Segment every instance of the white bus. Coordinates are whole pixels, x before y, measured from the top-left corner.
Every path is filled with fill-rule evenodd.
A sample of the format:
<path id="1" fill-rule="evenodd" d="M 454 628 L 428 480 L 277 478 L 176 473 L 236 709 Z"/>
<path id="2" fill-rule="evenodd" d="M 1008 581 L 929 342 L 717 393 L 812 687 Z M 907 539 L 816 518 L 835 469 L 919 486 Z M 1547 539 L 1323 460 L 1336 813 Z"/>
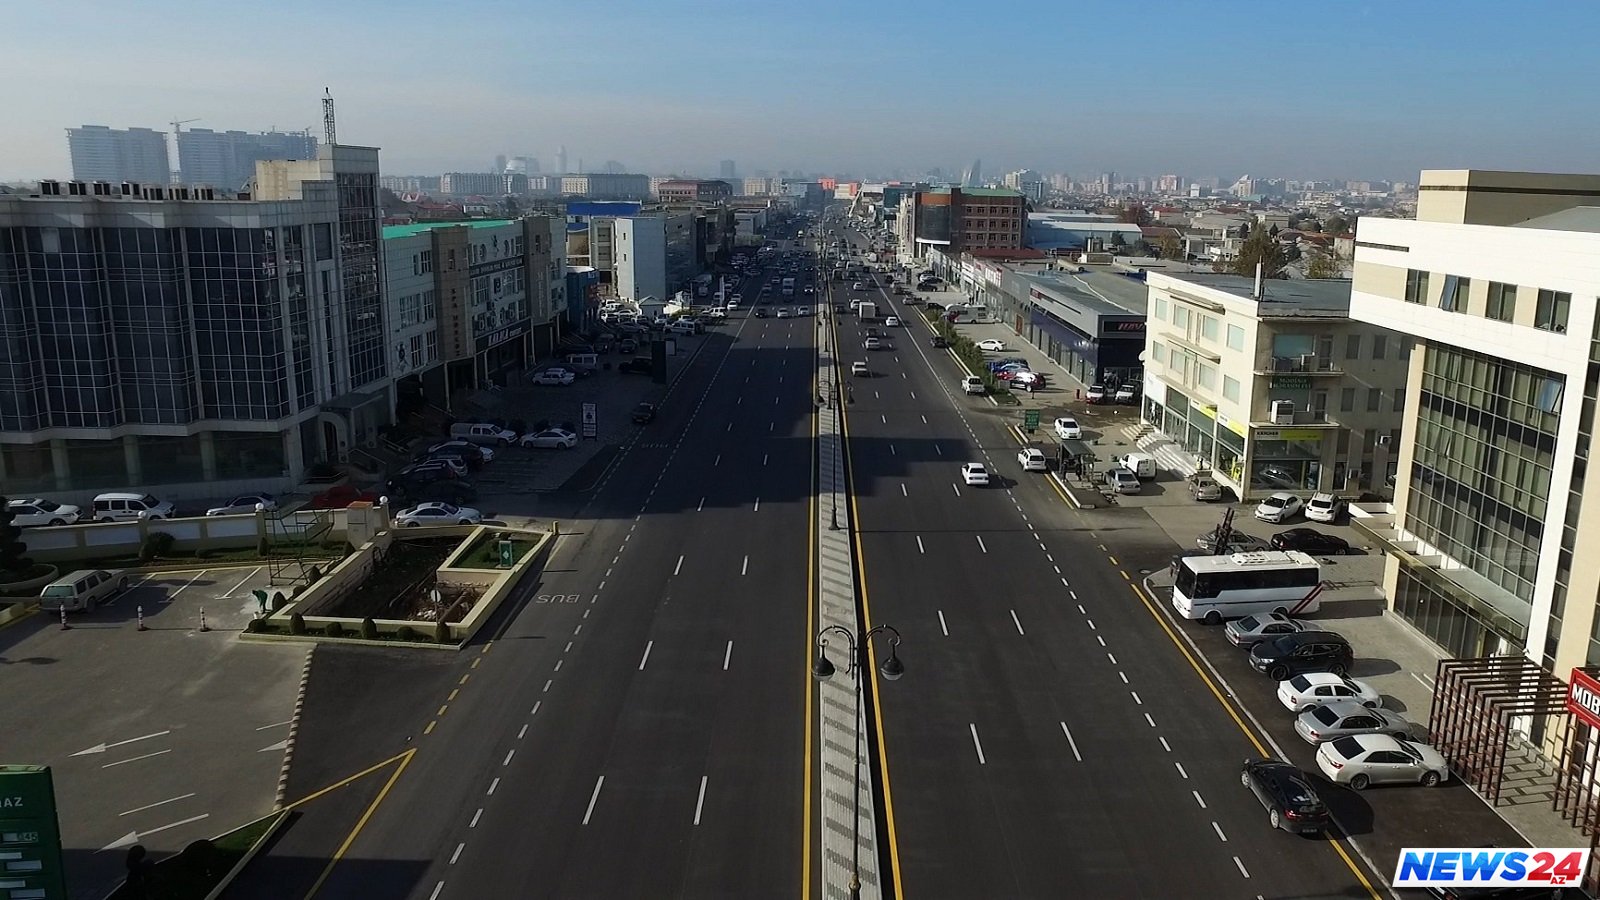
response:
<path id="1" fill-rule="evenodd" d="M 1306 553 L 1295 551 L 1262 551 L 1225 555 L 1181 557 L 1176 566 L 1172 603 L 1178 614 L 1188 619 L 1202 619 L 1208 624 L 1217 624 L 1226 619 L 1273 612 L 1296 616 L 1312 613 L 1318 609 L 1323 588 L 1320 563 Z"/>

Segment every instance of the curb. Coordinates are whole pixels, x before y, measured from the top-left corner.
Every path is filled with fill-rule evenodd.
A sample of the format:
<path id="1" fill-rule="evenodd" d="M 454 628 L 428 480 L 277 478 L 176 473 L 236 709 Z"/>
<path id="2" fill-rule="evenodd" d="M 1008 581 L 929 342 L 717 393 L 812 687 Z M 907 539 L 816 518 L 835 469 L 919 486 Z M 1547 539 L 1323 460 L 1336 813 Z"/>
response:
<path id="1" fill-rule="evenodd" d="M 247 866 L 284 826 L 291 814 L 287 811 L 275 811 L 269 815 L 277 817 L 264 834 L 252 845 L 235 865 L 204 898 L 204 900 L 217 900 L 225 894 L 227 889 L 242 873 Z M 246 823 L 245 827 L 252 823 Z"/>
<path id="2" fill-rule="evenodd" d="M 12 610 L 21 609 L 18 611 L 9 611 L 4 618 L 0 618 L 0 631 L 30 618 L 41 611 L 41 606 L 36 599 L 27 599 L 10 605 Z"/>
<path id="3" fill-rule="evenodd" d="M 316 645 L 314 643 L 307 651 L 303 665 L 292 716 L 290 722 L 284 755 L 277 784 L 274 805 L 274 812 L 282 811 L 287 797 L 289 774 L 300 720 L 303 712 Z"/>

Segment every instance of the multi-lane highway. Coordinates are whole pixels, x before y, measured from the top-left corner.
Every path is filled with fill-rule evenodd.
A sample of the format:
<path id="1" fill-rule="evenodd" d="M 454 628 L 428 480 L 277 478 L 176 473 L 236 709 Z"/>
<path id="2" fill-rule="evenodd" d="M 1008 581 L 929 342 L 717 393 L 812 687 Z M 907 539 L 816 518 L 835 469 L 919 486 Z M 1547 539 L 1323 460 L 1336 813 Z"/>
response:
<path id="1" fill-rule="evenodd" d="M 985 401 L 956 393 L 957 368 L 944 351 L 932 349 L 919 313 L 874 290 L 879 305 L 914 321 L 898 332 L 893 350 L 859 351 L 876 376 L 856 381 L 846 423 L 865 601 L 871 624 L 890 623 L 905 636 L 898 652 L 908 671 L 900 681 L 877 686 L 886 756 L 890 829 L 905 897 L 1360 897 L 1371 893 L 1343 846 L 1269 831 L 1265 810 L 1239 785 L 1240 762 L 1260 752 L 1132 588 L 1133 569 L 1115 554 L 1153 555 L 1169 544 L 1143 513 L 1118 511 L 1098 518 L 1071 511 L 1037 473 L 1023 473 L 1013 458 L 1018 445 L 1004 430 L 1005 416 Z M 965 487 L 958 466 L 983 461 L 999 479 L 989 487 Z M 841 347 L 863 347 L 863 323 L 846 315 L 837 319 Z"/>

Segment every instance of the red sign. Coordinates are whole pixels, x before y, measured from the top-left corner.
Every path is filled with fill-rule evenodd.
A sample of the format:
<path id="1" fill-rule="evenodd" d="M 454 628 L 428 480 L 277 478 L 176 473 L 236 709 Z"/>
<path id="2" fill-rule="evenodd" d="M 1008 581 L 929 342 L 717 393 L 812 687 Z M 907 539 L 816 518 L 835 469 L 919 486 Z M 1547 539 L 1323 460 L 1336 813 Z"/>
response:
<path id="1" fill-rule="evenodd" d="M 1566 702 L 1567 710 L 1591 727 L 1600 728 L 1600 681 L 1578 669 L 1573 668 Z"/>

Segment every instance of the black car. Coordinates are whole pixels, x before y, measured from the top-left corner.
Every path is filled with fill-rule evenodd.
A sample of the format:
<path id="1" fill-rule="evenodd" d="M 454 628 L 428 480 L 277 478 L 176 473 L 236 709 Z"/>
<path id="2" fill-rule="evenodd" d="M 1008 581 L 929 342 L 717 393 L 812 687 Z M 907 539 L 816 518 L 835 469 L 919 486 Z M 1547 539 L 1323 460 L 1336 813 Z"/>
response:
<path id="1" fill-rule="evenodd" d="M 628 338 L 620 341 L 617 345 L 618 352 L 631 354 L 638 350 L 638 344 L 633 338 Z"/>
<path id="2" fill-rule="evenodd" d="M 1279 532 L 1271 538 L 1271 547 L 1276 550 L 1297 550 L 1312 554 L 1335 555 L 1349 554 L 1352 550 L 1350 544 L 1342 538 L 1320 532 L 1310 528 L 1298 527 Z"/>
<path id="3" fill-rule="evenodd" d="M 764 319 L 768 317 L 767 310 L 758 306 L 755 310 L 755 317 L 757 318 Z"/>
<path id="4" fill-rule="evenodd" d="M 932 301 L 925 301 L 924 306 L 929 309 L 943 312 L 942 311 L 946 310 L 946 306 L 942 304 Z"/>
<path id="5" fill-rule="evenodd" d="M 632 414 L 632 421 L 636 424 L 647 424 L 655 419 L 658 410 L 654 404 L 647 402 L 641 402 L 634 407 Z"/>
<path id="6" fill-rule="evenodd" d="M 621 362 L 618 366 L 618 371 L 622 373 L 628 373 L 650 375 L 654 374 L 654 362 L 649 358 L 637 357 Z"/>
<path id="7" fill-rule="evenodd" d="M 1353 661 L 1353 650 L 1347 639 L 1337 633 L 1322 631 L 1307 631 L 1282 636 L 1259 643 L 1251 650 L 1250 661 L 1252 667 L 1276 681 L 1283 681 L 1296 674 L 1311 672 L 1328 672 L 1342 676 L 1348 671 Z"/>
<path id="8" fill-rule="evenodd" d="M 1300 834 L 1318 834 L 1325 830 L 1330 820 L 1329 810 L 1310 785 L 1304 772 L 1282 760 L 1257 758 L 1244 760 L 1240 781 L 1255 795 L 1269 814 L 1269 823 L 1273 828 Z"/>
<path id="9" fill-rule="evenodd" d="M 484 461 L 482 454 L 474 450 L 470 452 L 455 448 L 444 448 L 428 454 L 419 462 L 424 463 L 435 460 L 447 460 L 459 463 L 469 470 L 474 471 L 482 468 Z"/>
<path id="10" fill-rule="evenodd" d="M 942 335 L 934 335 L 931 339 L 931 345 L 936 348 L 944 348 L 948 347 L 948 341 Z"/>

